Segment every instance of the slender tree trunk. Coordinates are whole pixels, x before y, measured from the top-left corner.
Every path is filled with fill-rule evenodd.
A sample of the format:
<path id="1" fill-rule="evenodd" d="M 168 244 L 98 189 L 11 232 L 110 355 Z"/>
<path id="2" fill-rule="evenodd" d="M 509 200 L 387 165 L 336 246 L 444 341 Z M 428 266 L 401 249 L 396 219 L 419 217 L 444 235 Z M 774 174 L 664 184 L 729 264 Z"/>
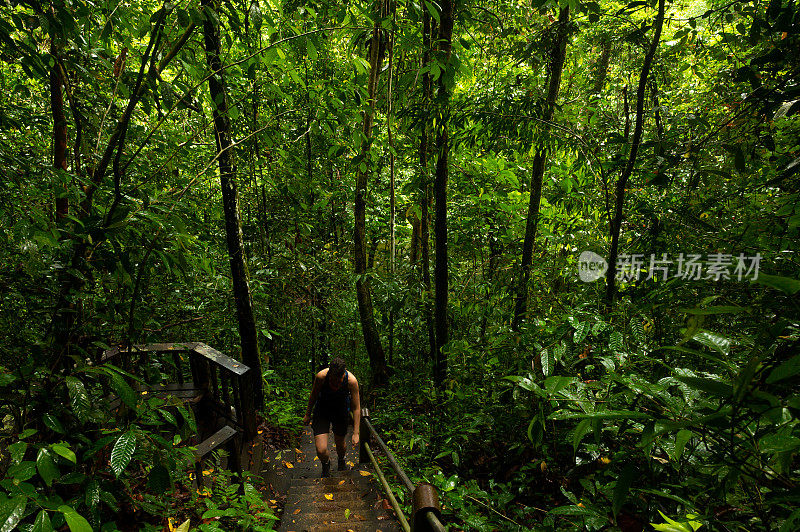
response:
<path id="1" fill-rule="evenodd" d="M 429 172 L 428 165 L 429 139 L 429 124 L 431 120 L 430 114 L 432 91 L 432 82 L 430 73 L 426 70 L 423 74 L 423 103 L 427 116 L 421 120 L 421 126 L 419 156 L 421 176 L 419 238 L 420 236 L 420 256 L 422 276 L 424 291 L 422 302 L 425 322 L 427 327 L 429 344 L 428 357 L 430 361 L 435 361 L 436 345 L 436 335 L 432 310 L 430 303 L 431 287 L 430 264 L 430 223 L 429 210 L 431 201 Z M 426 67 L 430 60 L 431 38 L 431 14 L 426 8 L 423 15 L 423 45 L 422 68 Z"/>
<path id="2" fill-rule="evenodd" d="M 434 274 L 435 286 L 435 312 L 436 346 L 434 370 L 434 380 L 437 386 L 441 387 L 447 375 L 448 364 L 444 346 L 449 342 L 448 307 L 449 278 L 448 272 L 447 219 L 447 184 L 449 175 L 449 137 L 447 120 L 450 92 L 446 79 L 452 68 L 450 64 L 454 18 L 453 0 L 442 0 L 438 38 L 440 59 L 445 66 L 439 78 L 438 98 L 441 124 L 437 137 L 437 150 L 438 154 L 434 186 L 435 206 L 435 270 Z"/>
<path id="3" fill-rule="evenodd" d="M 253 412 L 254 407 L 263 407 L 263 398 L 261 361 L 246 266 L 238 201 L 238 192 L 233 147 L 230 136 L 230 124 L 225 79 L 220 58 L 221 48 L 218 27 L 208 18 L 204 23 L 204 41 L 208 65 L 214 74 L 209 79 L 209 87 L 211 98 L 214 103 L 213 117 L 224 210 L 226 238 L 231 267 L 234 294 L 241 341 L 242 361 L 250 367 L 249 378 L 244 380 L 241 393 L 244 412 Z M 255 416 L 245 416 L 249 426 L 245 427 L 245 438 L 249 439 L 255 436 Z M 211 0 L 203 0 L 202 5 L 216 10 L 219 5 Z"/>
<path id="4" fill-rule="evenodd" d="M 527 311 L 530 270 L 535 239 L 538 226 L 543 177 L 545 169 L 547 156 L 549 149 L 545 147 L 540 147 L 535 154 L 532 165 L 531 176 L 530 196 L 525 235 L 522 254 L 520 275 L 518 283 L 514 316 L 512 323 L 512 329 L 517 330 Z M 569 19 L 569 7 L 560 8 L 549 71 L 548 90 L 542 117 L 545 123 L 543 127 L 545 136 L 549 128 L 548 123 L 552 120 L 557 99 L 565 60 Z"/>
<path id="5" fill-rule="evenodd" d="M 597 65 L 595 74 L 595 78 L 590 99 L 592 103 L 592 108 L 586 121 L 588 127 L 590 128 L 594 117 L 597 113 L 601 99 L 601 95 L 607 76 L 611 53 L 611 38 L 607 35 L 603 35 L 600 42 L 601 52 Z"/>
<path id="6" fill-rule="evenodd" d="M 365 237 L 366 229 L 366 196 L 368 179 L 372 162 L 370 158 L 372 139 L 373 116 L 382 56 L 382 34 L 379 16 L 373 28 L 369 51 L 370 65 L 368 85 L 369 108 L 364 112 L 362 130 L 364 137 L 360 157 L 361 163 L 357 172 L 354 207 L 354 251 L 355 272 L 357 276 L 356 287 L 359 314 L 367 353 L 370 360 L 373 382 L 377 386 L 384 384 L 387 379 L 387 372 L 385 356 L 375 320 L 370 285 L 370 278 L 367 274 L 367 262 Z M 378 0 L 375 5 L 378 13 L 383 14 L 382 2 Z"/>
<path id="7" fill-rule="evenodd" d="M 63 82 L 60 63 L 57 58 L 57 52 L 55 44 L 51 44 L 51 54 L 53 58 L 53 65 L 50 70 L 50 92 L 51 110 L 53 121 L 53 166 L 56 171 L 60 170 L 67 171 L 66 153 L 67 149 L 67 125 L 64 110 L 64 101 L 62 89 Z M 68 216 L 69 204 L 65 189 L 60 189 L 55 200 L 55 214 L 58 221 Z"/>
<path id="8" fill-rule="evenodd" d="M 665 0 L 659 0 L 658 11 L 653 27 L 654 31 L 653 39 L 645 56 L 637 90 L 636 119 L 629 157 L 626 165 L 616 185 L 616 195 L 615 214 L 611 226 L 611 246 L 608 263 L 606 292 L 605 299 L 606 307 L 611 309 L 616 293 L 616 268 L 621 227 L 627 182 L 632 174 L 641 140 L 643 130 L 644 112 L 644 105 L 647 82 L 653 59 L 659 44 L 663 25 L 665 9 Z"/>
<path id="9" fill-rule="evenodd" d="M 387 129 L 390 163 L 390 273 L 393 282 L 395 277 L 396 244 L 395 235 L 396 200 L 395 195 L 395 164 L 393 134 L 392 129 L 393 110 L 392 106 L 393 92 L 394 41 L 394 32 L 392 32 L 389 42 L 388 51 L 388 58 L 389 64 L 388 73 L 387 98 L 388 102 L 387 115 Z M 394 327 L 395 318 L 394 305 L 392 301 L 389 313 L 389 349 L 388 358 L 389 364 L 393 364 L 395 333 Z"/>

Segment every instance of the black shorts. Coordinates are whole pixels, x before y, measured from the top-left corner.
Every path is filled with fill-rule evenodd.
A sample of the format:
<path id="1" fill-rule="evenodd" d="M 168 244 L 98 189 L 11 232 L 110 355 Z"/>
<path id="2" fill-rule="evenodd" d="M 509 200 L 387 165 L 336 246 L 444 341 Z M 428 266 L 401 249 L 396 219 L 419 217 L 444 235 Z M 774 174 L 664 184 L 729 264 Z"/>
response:
<path id="1" fill-rule="evenodd" d="M 313 432 L 315 436 L 329 433 L 332 425 L 333 433 L 338 436 L 345 436 L 347 432 L 347 427 L 349 419 L 347 410 L 336 412 L 329 412 L 318 407 L 313 410 L 312 425 Z"/>

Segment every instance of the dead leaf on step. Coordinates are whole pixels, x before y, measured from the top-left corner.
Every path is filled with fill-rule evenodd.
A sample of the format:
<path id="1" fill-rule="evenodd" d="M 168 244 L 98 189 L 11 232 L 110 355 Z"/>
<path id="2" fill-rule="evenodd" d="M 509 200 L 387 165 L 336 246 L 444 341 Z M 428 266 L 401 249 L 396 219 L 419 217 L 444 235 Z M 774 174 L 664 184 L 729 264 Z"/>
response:
<path id="1" fill-rule="evenodd" d="M 345 480 L 342 480 L 338 482 L 338 485 L 341 485 L 345 483 Z"/>
<path id="2" fill-rule="evenodd" d="M 327 500 L 332 501 L 333 499 L 333 494 L 331 493 L 328 493 L 324 494 L 324 496 Z"/>
<path id="3" fill-rule="evenodd" d="M 370 476 L 371 473 L 367 471 L 361 470 L 360 469 L 359 474 L 364 477 L 369 476 Z"/>
<path id="4" fill-rule="evenodd" d="M 283 462 L 286 468 L 294 468 L 294 465 L 292 463 L 285 461 Z"/>
<path id="5" fill-rule="evenodd" d="M 296 515 L 300 513 L 301 511 L 301 509 L 297 508 L 299 509 L 296 509 L 293 513 L 293 515 Z"/>

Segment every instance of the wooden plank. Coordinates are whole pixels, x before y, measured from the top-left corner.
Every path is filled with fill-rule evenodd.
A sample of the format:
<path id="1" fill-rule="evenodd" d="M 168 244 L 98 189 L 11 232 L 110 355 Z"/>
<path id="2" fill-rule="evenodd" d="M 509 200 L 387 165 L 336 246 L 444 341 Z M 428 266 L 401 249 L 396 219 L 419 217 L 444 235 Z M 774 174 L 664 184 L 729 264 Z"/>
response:
<path id="1" fill-rule="evenodd" d="M 121 347 L 117 346 L 112 348 L 111 348 L 103 352 L 101 359 L 102 362 L 105 362 L 110 359 L 116 356 L 120 353 L 121 349 Z"/>
<path id="2" fill-rule="evenodd" d="M 179 351 L 192 351 L 199 345 L 206 345 L 195 342 L 174 342 L 172 343 L 138 344 L 133 345 L 130 350 L 126 349 L 121 346 L 114 347 L 104 352 L 101 360 L 104 362 L 122 353 L 137 353 L 154 352 L 163 353 Z"/>
<path id="3" fill-rule="evenodd" d="M 230 357 L 203 343 L 199 343 L 191 350 L 199 355 L 200 355 L 217 365 L 238 376 L 240 376 L 247 372 L 250 368 L 242 363 Z"/>
<path id="4" fill-rule="evenodd" d="M 231 440 L 238 432 L 236 429 L 228 425 L 226 425 L 211 436 L 199 444 L 194 452 L 196 458 L 199 459 Z"/>

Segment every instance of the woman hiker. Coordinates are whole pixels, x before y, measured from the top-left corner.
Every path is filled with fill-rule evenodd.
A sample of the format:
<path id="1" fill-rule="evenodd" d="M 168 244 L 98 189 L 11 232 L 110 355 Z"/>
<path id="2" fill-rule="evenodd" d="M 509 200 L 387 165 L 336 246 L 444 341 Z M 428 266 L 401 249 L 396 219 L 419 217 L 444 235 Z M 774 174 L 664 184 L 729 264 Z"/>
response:
<path id="1" fill-rule="evenodd" d="M 347 469 L 345 461 L 346 447 L 345 437 L 349 420 L 349 410 L 353 411 L 354 425 L 352 439 L 353 447 L 357 446 L 359 442 L 360 414 L 360 398 L 358 382 L 355 376 L 346 370 L 344 360 L 337 357 L 331 360 L 329 367 L 318 372 L 315 377 L 303 423 L 307 425 L 311 423 L 314 435 L 316 450 L 322 465 L 322 477 L 328 477 L 330 473 L 330 459 L 328 449 L 328 434 L 332 426 L 338 459 L 338 471 Z"/>

